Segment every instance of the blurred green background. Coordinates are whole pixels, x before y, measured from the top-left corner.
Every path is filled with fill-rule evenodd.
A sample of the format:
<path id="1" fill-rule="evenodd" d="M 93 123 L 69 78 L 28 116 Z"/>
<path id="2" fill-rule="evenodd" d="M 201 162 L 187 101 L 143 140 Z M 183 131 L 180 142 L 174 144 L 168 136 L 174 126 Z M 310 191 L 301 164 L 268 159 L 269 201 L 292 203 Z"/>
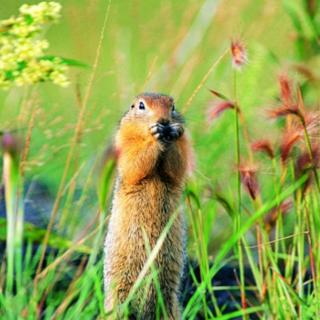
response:
<path id="1" fill-rule="evenodd" d="M 175 96 L 177 108 L 181 110 L 191 101 L 185 114 L 195 148 L 196 164 L 194 185 L 205 198 L 207 189 L 217 186 L 232 198 L 235 188 L 235 164 L 233 115 L 224 114 L 210 125 L 207 121 L 208 108 L 217 101 L 207 89 L 214 89 L 233 99 L 233 81 L 230 54 L 226 55 L 210 74 L 199 90 L 195 91 L 211 67 L 228 48 L 232 39 L 240 39 L 247 46 L 249 62 L 238 74 L 238 98 L 253 140 L 261 137 L 275 139 L 277 132 L 270 129 L 275 125 L 265 118 L 265 110 L 275 105 L 278 94 L 277 76 L 297 60 L 296 42 L 297 34 L 290 18 L 288 7 L 302 6 L 305 1 L 254 1 L 250 0 L 196 1 L 135 1 L 111 1 L 109 16 L 96 76 L 84 118 L 83 129 L 75 160 L 69 173 L 69 178 L 76 174 L 78 188 L 82 187 L 96 159 L 111 142 L 119 120 L 135 95 L 143 91 L 158 91 Z M 41 84 L 30 92 L 24 88 L 1 92 L 1 129 L 27 128 L 32 108 L 36 108 L 35 125 L 32 133 L 30 154 L 27 165 L 27 175 L 45 183 L 55 192 L 61 178 L 80 109 L 78 98 L 84 95 L 92 68 L 74 68 L 70 70 L 71 85 L 67 88 L 60 88 L 51 84 Z M 50 43 L 49 54 L 75 59 L 92 66 L 99 41 L 104 16 L 109 2 L 98 0 L 67 0 L 59 2 L 63 5 L 61 22 L 48 28 L 46 36 Z M 0 19 L 16 14 L 23 3 L 33 4 L 38 1 L 1 1 Z M 27 93 L 32 99 L 32 105 L 20 105 Z M 259 172 L 260 180 L 269 175 L 268 167 Z M 264 183 L 264 192 L 268 192 L 272 181 Z M 244 159 L 247 149 L 242 146 Z M 301 22 L 303 27 L 304 18 L 301 14 Z M 293 71 L 292 76 L 299 78 Z"/>

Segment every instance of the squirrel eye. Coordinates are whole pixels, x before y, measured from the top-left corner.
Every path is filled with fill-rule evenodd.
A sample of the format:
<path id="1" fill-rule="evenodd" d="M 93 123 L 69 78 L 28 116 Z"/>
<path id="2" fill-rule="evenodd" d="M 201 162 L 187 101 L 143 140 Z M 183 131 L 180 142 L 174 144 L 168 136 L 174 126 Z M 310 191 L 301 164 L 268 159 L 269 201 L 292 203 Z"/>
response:
<path id="1" fill-rule="evenodd" d="M 135 107 L 133 103 L 131 106 L 131 110 L 132 109 Z"/>
<path id="2" fill-rule="evenodd" d="M 145 108 L 145 106 L 143 102 L 141 101 L 139 104 L 139 108 L 140 110 L 144 110 Z"/>

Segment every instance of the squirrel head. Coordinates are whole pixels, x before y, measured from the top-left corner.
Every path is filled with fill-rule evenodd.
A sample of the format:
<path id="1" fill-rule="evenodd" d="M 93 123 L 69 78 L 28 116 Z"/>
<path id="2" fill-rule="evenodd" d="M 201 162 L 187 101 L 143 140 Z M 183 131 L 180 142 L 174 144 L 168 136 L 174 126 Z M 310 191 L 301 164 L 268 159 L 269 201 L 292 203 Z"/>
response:
<path id="1" fill-rule="evenodd" d="M 140 119 L 144 122 L 147 120 L 150 124 L 155 122 L 159 122 L 163 124 L 168 124 L 173 121 L 178 122 L 183 122 L 181 115 L 177 112 L 175 108 L 174 99 L 168 95 L 155 93 L 142 93 L 136 97 L 130 108 L 126 114 L 126 118 Z"/>

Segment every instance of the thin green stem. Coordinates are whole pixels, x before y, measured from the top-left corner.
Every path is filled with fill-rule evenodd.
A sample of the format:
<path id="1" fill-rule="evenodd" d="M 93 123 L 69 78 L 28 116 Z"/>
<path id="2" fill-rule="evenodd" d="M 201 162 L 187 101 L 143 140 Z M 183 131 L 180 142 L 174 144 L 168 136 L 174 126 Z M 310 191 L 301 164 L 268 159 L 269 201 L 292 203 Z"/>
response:
<path id="1" fill-rule="evenodd" d="M 236 154 L 237 176 L 237 211 L 235 225 L 235 232 L 239 232 L 241 225 L 241 178 L 239 169 L 240 165 L 240 148 L 239 125 L 239 111 L 237 95 L 237 74 L 234 69 L 233 75 L 233 79 L 234 101 L 235 107 L 234 109 L 235 115 L 234 119 L 235 123 L 235 144 L 236 148 L 235 152 Z M 238 254 L 240 277 L 240 282 L 241 300 L 242 308 L 245 309 L 246 307 L 245 286 L 244 273 L 244 267 L 242 247 L 242 239 L 240 238 L 237 243 Z M 243 318 L 246 318 L 245 314 Z"/>
<path id="2" fill-rule="evenodd" d="M 45 256 L 45 254 L 49 239 L 58 211 L 66 182 L 70 167 L 74 158 L 74 153 L 78 144 L 79 138 L 81 134 L 82 130 L 83 123 L 88 103 L 96 76 L 97 69 L 99 64 L 103 41 L 105 36 L 105 32 L 110 10 L 111 0 L 109 0 L 106 6 L 103 23 L 98 44 L 94 61 L 91 74 L 88 83 L 83 101 L 78 117 L 73 137 L 72 137 L 69 151 L 67 157 L 62 177 L 60 182 L 56 199 L 52 209 L 50 220 L 47 229 L 43 242 L 41 255 L 36 272 L 37 276 L 41 271 Z M 37 286 L 35 281 L 35 290 Z"/>
<path id="3" fill-rule="evenodd" d="M 234 73 L 234 88 L 235 118 L 235 134 L 236 154 L 236 159 L 237 169 L 239 169 L 240 163 L 240 147 L 239 126 L 239 110 L 237 98 L 237 75 L 235 70 Z M 241 205 L 241 179 L 240 172 L 241 171 L 237 170 L 237 205 L 238 217 L 240 218 Z M 237 224 L 237 228 L 239 228 L 240 219 L 239 220 L 238 218 Z"/>
<path id="4" fill-rule="evenodd" d="M 301 116 L 300 119 L 303 126 L 305 139 L 306 140 L 306 144 L 310 159 L 312 163 L 312 168 L 315 178 L 316 185 L 319 193 L 320 193 L 320 185 L 319 178 L 316 167 L 314 165 L 314 158 L 313 158 L 311 142 L 310 137 L 307 130 L 306 124 L 303 118 Z"/>

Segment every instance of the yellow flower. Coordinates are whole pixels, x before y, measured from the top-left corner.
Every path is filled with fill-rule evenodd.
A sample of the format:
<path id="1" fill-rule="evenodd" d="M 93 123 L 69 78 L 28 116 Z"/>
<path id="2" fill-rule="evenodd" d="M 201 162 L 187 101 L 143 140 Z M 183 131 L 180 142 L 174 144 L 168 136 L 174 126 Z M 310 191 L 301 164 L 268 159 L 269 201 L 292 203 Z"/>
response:
<path id="1" fill-rule="evenodd" d="M 49 60 L 44 58 L 46 49 L 48 49 L 49 45 L 48 41 L 41 38 L 41 31 L 45 24 L 56 22 L 60 17 L 61 4 L 54 2 L 42 2 L 36 5 L 22 5 L 19 10 L 20 14 L 19 16 L 0 21 L 0 87 L 5 88 L 16 85 L 17 86 L 30 85 L 40 82 L 49 81 L 61 86 L 65 86 L 69 84 L 66 74 L 68 68 L 60 58 L 54 58 Z"/>
<path id="2" fill-rule="evenodd" d="M 46 23 L 52 21 L 57 21 L 60 17 L 61 4 L 54 2 L 42 2 L 37 5 L 29 5 L 25 4 L 21 6 L 19 10 L 22 15 L 26 16 L 31 17 L 34 22 L 38 24 L 41 24 Z"/>

